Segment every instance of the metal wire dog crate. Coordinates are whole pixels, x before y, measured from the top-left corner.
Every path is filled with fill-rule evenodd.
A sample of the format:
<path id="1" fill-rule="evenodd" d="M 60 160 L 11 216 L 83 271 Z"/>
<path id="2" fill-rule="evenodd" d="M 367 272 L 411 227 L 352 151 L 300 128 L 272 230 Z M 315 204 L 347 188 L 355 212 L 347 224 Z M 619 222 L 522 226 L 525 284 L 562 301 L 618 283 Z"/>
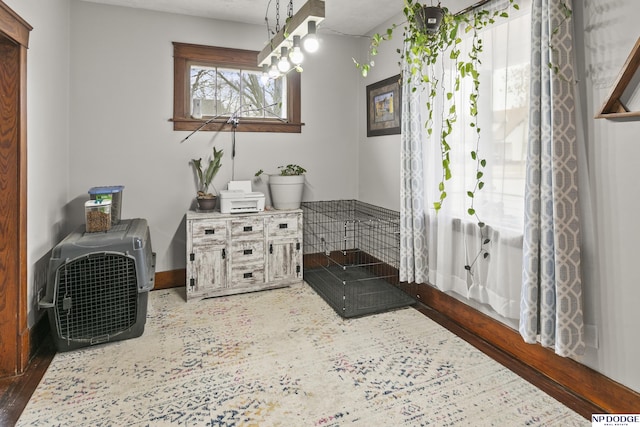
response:
<path id="1" fill-rule="evenodd" d="M 301 206 L 303 210 L 303 228 L 304 278 L 325 301 L 342 317 L 355 317 L 394 309 L 413 304 L 414 300 L 395 286 L 398 282 L 399 256 L 399 213 L 394 211 L 355 200 L 303 202 Z"/>

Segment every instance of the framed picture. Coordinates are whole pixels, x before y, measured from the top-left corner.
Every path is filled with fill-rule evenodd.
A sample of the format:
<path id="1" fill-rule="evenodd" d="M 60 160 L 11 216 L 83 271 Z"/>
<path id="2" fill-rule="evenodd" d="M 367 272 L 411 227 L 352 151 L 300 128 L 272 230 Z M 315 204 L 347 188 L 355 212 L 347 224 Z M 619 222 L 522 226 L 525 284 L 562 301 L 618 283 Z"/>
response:
<path id="1" fill-rule="evenodd" d="M 400 74 L 367 86 L 366 90 L 367 112 L 367 137 L 374 136 L 400 134 L 401 130 L 401 97 Z"/>

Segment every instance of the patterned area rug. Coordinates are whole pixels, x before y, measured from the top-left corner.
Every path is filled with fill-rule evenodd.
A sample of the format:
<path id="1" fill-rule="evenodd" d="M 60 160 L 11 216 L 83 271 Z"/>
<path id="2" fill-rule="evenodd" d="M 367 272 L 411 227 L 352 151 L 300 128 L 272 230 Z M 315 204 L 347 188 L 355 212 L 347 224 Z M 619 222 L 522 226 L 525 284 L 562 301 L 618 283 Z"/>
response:
<path id="1" fill-rule="evenodd" d="M 354 319 L 341 319 L 307 284 L 287 288 L 186 303 L 183 288 L 150 292 L 147 323 L 142 337 L 57 354 L 18 422 L 18 426 L 164 426 L 418 426 L 422 425 L 525 426 L 589 426 L 589 422 L 412 308 Z"/>

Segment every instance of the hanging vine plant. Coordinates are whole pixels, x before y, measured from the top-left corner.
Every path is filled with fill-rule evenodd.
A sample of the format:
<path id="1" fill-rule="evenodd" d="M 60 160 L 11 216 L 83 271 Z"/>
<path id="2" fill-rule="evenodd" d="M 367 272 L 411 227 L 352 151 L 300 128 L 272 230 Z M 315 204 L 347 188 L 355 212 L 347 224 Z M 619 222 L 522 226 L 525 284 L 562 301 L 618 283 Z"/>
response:
<path id="1" fill-rule="evenodd" d="M 412 0 L 405 0 L 403 12 L 406 19 L 403 29 L 404 49 L 397 49 L 400 56 L 399 64 L 403 72 L 402 78 L 427 88 L 425 129 L 430 137 L 433 132 L 434 115 L 439 113 L 442 125 L 438 135 L 442 160 L 442 177 L 438 184 L 439 198 L 432 206 L 438 212 L 447 196 L 446 182 L 452 178 L 451 159 L 452 146 L 449 137 L 458 118 L 458 113 L 455 94 L 460 91 L 462 79 L 471 79 L 472 83 L 468 99 L 471 119 L 469 126 L 475 130 L 477 137 L 475 147 L 469 153 L 476 166 L 475 182 L 467 192 L 469 202 L 467 213 L 478 218 L 478 223 L 483 226 L 477 215 L 474 203 L 476 192 L 484 187 L 483 176 L 487 161 L 481 156 L 479 142 L 481 130 L 478 126 L 479 69 L 480 57 L 483 47 L 479 32 L 488 25 L 494 23 L 496 19 L 508 17 L 508 8 L 519 9 L 518 4 L 513 0 L 509 0 L 507 6 L 503 9 L 491 11 L 479 8 L 454 14 L 445 7 L 421 4 Z M 391 39 L 398 25 L 394 25 L 382 33 L 377 33 L 372 36 L 368 63 L 360 63 L 354 59 L 357 68 L 366 76 L 374 64 L 372 58 L 377 55 L 380 44 Z M 437 70 L 436 64 L 445 54 L 454 62 L 456 72 L 452 79 L 452 86 L 447 86 L 443 77 L 444 69 Z M 462 38 L 460 32 L 471 33 L 471 48 L 466 56 L 461 56 Z M 443 107 L 439 112 L 435 111 L 438 95 L 443 96 Z"/>
<path id="2" fill-rule="evenodd" d="M 403 26 L 404 49 L 398 49 L 403 79 L 414 83 L 413 92 L 420 86 L 426 90 L 425 108 L 427 114 L 424 125 L 428 136 L 438 138 L 440 148 L 442 172 L 438 186 L 439 198 L 432 204 L 437 214 L 447 197 L 447 183 L 453 176 L 451 154 L 455 148 L 450 138 L 458 118 L 457 97 L 464 79 L 471 79 L 471 89 L 468 96 L 470 121 L 469 125 L 475 132 L 476 137 L 474 147 L 468 154 L 475 165 L 475 176 L 471 187 L 465 192 L 468 200 L 467 213 L 475 218 L 481 231 L 479 252 L 465 268 L 471 274 L 476 260 L 490 256 L 486 246 L 490 242 L 483 222 L 480 218 L 475 208 L 476 193 L 484 187 L 484 173 L 487 163 L 480 150 L 480 138 L 481 130 L 478 124 L 479 75 L 480 57 L 483 47 L 480 31 L 500 18 L 507 18 L 509 8 L 520 9 L 515 0 L 509 0 L 505 8 L 491 11 L 477 7 L 471 10 L 453 14 L 445 7 L 421 4 L 413 0 L 405 0 L 403 11 L 406 20 Z M 383 32 L 372 35 L 368 63 L 360 63 L 354 59 L 356 66 L 365 77 L 374 65 L 373 59 L 382 43 L 391 39 L 398 26 L 394 25 Z M 444 67 L 435 66 L 446 56 L 454 63 L 455 74 L 446 82 Z M 470 50 L 462 56 L 462 36 L 461 31 L 471 36 Z M 433 135 L 434 129 L 434 118 L 438 113 L 441 125 L 437 135 Z M 438 96 L 440 96 L 441 106 L 437 112 Z"/>

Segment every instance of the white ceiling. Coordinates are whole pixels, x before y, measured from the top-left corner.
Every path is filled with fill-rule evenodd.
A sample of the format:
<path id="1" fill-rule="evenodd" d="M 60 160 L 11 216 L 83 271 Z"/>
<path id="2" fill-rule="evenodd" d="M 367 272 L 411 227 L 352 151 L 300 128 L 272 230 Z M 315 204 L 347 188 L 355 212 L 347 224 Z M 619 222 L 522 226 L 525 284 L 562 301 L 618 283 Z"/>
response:
<path id="1" fill-rule="evenodd" d="M 261 25 L 265 25 L 265 16 L 268 16 L 270 27 L 275 27 L 275 6 L 278 0 L 83 0 L 92 2 L 189 15 L 212 18 L 223 20 Z M 319 28 L 319 32 L 334 32 L 352 35 L 364 35 L 380 24 L 403 11 L 404 0 L 325 0 L 325 11 L 326 17 Z M 282 26 L 287 12 L 288 0 L 280 0 L 280 22 Z M 307 0 L 294 0 L 293 5 L 296 12 Z"/>

